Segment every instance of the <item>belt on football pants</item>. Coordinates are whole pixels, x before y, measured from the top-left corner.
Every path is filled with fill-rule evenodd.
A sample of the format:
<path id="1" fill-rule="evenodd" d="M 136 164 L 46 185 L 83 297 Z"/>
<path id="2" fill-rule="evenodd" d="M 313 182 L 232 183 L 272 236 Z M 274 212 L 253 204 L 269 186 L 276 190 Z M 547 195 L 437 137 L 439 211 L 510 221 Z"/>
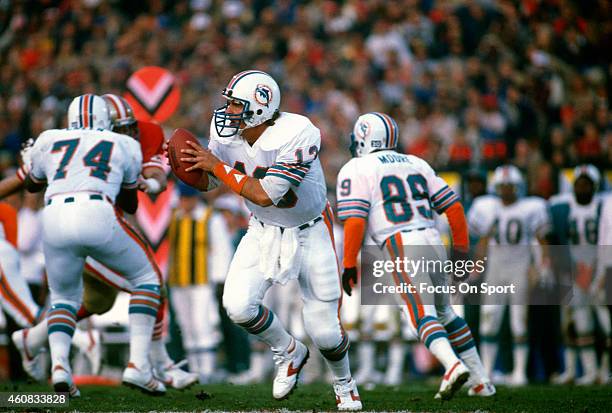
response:
<path id="1" fill-rule="evenodd" d="M 303 230 L 313 226 L 317 223 L 324 219 L 323 218 L 322 216 L 317 216 L 317 217 L 310 221 L 299 226 L 298 227 L 299 230 Z M 258 219 L 259 218 L 254 217 L 263 227 L 264 223 Z M 284 232 L 285 227 L 280 227 L 282 233 L 283 230 Z"/>
<path id="2" fill-rule="evenodd" d="M 91 200 L 104 200 L 104 196 L 100 194 L 91 194 L 87 197 Z M 75 202 L 75 197 L 73 196 L 68 196 L 63 199 L 63 203 L 71 203 Z M 46 205 L 51 205 L 54 201 L 52 197 L 47 201 Z M 59 201 L 61 200 L 56 200 Z"/>

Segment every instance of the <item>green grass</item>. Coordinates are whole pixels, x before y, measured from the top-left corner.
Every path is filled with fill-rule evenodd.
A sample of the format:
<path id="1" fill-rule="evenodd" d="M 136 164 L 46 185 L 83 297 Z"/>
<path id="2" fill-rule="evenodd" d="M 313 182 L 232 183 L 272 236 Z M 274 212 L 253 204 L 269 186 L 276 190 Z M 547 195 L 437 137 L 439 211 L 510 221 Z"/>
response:
<path id="1" fill-rule="evenodd" d="M 284 409 L 307 411 L 335 411 L 333 392 L 330 385 L 323 384 L 301 385 L 286 401 L 275 401 L 271 395 L 271 384 L 240 386 L 221 384 L 194 387 L 184 391 L 171 390 L 163 397 L 150 397 L 124 387 L 80 386 L 82 398 L 71 400 L 69 409 L 63 408 L 55 411 L 200 411 L 205 410 L 244 411 L 267 411 Z M 498 394 L 492 398 L 469 398 L 464 390 L 451 401 L 443 402 L 432 399 L 437 389 L 431 385 L 416 381 L 397 388 L 380 386 L 371 391 L 360 390 L 365 411 L 411 411 L 444 412 L 484 411 L 491 412 L 612 412 L 612 386 L 574 387 L 559 387 L 536 385 L 518 389 L 498 388 Z M 42 385 L 0 383 L 0 391 L 51 391 L 50 387 Z M 46 411 L 48 408 L 28 409 L 27 411 Z M 16 411 L 26 411 L 23 407 Z"/>

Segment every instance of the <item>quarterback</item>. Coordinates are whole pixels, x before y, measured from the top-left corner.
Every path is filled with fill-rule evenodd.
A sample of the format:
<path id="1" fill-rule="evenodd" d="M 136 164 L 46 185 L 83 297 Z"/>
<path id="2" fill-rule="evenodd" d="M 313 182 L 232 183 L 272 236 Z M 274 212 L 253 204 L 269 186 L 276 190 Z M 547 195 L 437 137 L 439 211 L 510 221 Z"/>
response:
<path id="1" fill-rule="evenodd" d="M 228 104 L 214 112 L 208 150 L 192 142 L 193 149 L 183 149 L 184 160 L 194 164 L 186 170 L 200 169 L 209 173 L 208 185 L 200 185 L 200 190 L 210 190 L 222 183 L 244 198 L 252 214 L 247 234 L 243 238 L 232 260 L 225 285 L 223 303 L 231 319 L 271 347 L 277 367 L 273 388 L 273 398 L 284 399 L 295 388 L 299 373 L 309 357 L 309 348 L 289 334 L 274 313 L 261 303 L 267 290 L 274 284 L 286 284 L 289 280 L 297 279 L 301 288 L 305 328 L 332 371 L 338 410 L 360 410 L 362 406 L 355 382 L 351 376 L 347 351 L 350 344 L 340 321 L 341 286 L 332 230 L 332 214 L 326 198 L 326 185 L 318 156 L 321 140 L 319 130 L 304 116 L 280 111 L 280 90 L 275 80 L 263 71 L 249 70 L 234 75 L 223 92 Z"/>

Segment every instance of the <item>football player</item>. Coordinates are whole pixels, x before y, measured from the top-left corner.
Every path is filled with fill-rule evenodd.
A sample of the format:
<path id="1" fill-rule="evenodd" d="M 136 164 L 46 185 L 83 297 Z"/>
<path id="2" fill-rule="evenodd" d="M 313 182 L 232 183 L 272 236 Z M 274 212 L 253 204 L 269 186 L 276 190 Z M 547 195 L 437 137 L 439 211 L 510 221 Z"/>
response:
<path id="1" fill-rule="evenodd" d="M 162 154 L 163 132 L 160 126 L 152 122 L 137 121 L 128 102 L 120 96 L 109 94 L 102 96 L 107 104 L 113 132 L 131 136 L 139 141 L 143 158 L 142 174 L 139 178 L 139 189 L 148 193 L 154 193 L 165 190 L 167 183 L 166 176 L 161 158 Z M 133 286 L 124 276 L 98 262 L 89 256 L 85 262 L 83 293 L 83 302 L 77 313 L 77 320 L 81 320 L 93 314 L 102 314 L 111 309 L 120 290 L 131 294 Z M 167 303 L 165 289 L 162 289 L 162 303 L 159 308 L 154 330 L 150 356 L 156 378 L 173 388 L 182 389 L 194 384 L 198 379 L 196 374 L 190 374 L 184 371 L 169 357 L 162 335 L 162 331 Z M 43 380 L 45 375 L 36 359 L 39 352 L 47 343 L 47 330 L 46 319 L 32 328 L 13 333 L 13 341 L 21 354 L 24 369 L 30 376 L 39 381 Z M 99 354 L 97 354 L 97 362 L 92 369 L 95 375 L 99 366 Z M 27 162 L 23 162 L 22 173 L 27 167 Z M 96 356 L 91 358 L 96 363 Z"/>
<path id="2" fill-rule="evenodd" d="M 552 221 L 551 231 L 554 237 L 554 244 L 569 245 L 569 251 L 576 276 L 570 305 L 562 308 L 562 315 L 566 345 L 565 352 L 565 371 L 552 380 L 557 384 L 564 384 L 574 382 L 579 385 L 590 385 L 595 383 L 598 378 L 594 331 L 593 309 L 597 314 L 602 328 L 608 338 L 610 330 L 609 312 L 601 306 L 592 306 L 591 283 L 597 264 L 597 256 L 598 230 L 602 207 L 602 199 L 597 192 L 602 177 L 594 165 L 580 165 L 574 169 L 573 192 L 553 196 L 549 202 Z M 606 383 L 609 374 L 607 354 L 604 354 L 600 378 Z M 578 350 L 583 372 L 582 377 L 576 378 L 576 350 Z M 572 337 L 568 329 L 573 324 L 576 337 Z"/>
<path id="3" fill-rule="evenodd" d="M 308 348 L 288 333 L 276 315 L 261 303 L 265 293 L 274 284 L 285 284 L 292 279 L 298 279 L 301 288 L 305 329 L 324 357 L 333 374 L 333 384 L 338 410 L 360 410 L 362 406 L 355 383 L 351 375 L 347 353 L 349 342 L 339 318 L 341 291 L 332 230 L 332 213 L 326 198 L 326 185 L 318 156 L 321 142 L 320 131 L 304 116 L 280 111 L 281 92 L 276 82 L 267 72 L 248 70 L 234 75 L 222 93 L 228 103 L 214 112 L 208 150 L 191 141 L 192 149 L 183 149 L 184 161 L 194 163 L 188 170 L 204 170 L 199 189 L 210 190 L 222 183 L 246 199 L 246 204 L 253 214 L 247 234 L 242 239 L 232 260 L 225 284 L 223 303 L 231 319 L 271 347 L 278 367 L 272 388 L 274 399 L 285 399 L 295 387 L 298 375 L 309 356 Z"/>
<path id="4" fill-rule="evenodd" d="M 425 161 L 415 156 L 401 154 L 396 151 L 399 132 L 396 122 L 384 113 L 372 112 L 360 116 L 355 123 L 351 140 L 351 151 L 354 157 L 339 172 L 337 182 L 338 216 L 344 223 L 344 272 L 342 278 L 344 289 L 350 294 L 353 284 L 357 282 L 357 259 L 366 231 L 378 246 L 385 248 L 390 259 L 408 257 L 402 247 L 412 245 L 431 246 L 442 261 L 447 258 L 440 235 L 435 225 L 431 207 L 439 214 L 445 213 L 451 226 L 454 250 L 465 254 L 469 246 L 467 226 L 462 207 L 452 189 L 433 170 Z M 402 294 L 402 306 L 419 338 L 446 369 L 436 398 L 450 399 L 471 376 L 469 395 L 492 395 L 495 391 L 484 371 L 469 328 L 463 319 L 456 314 L 451 307 L 448 294 L 441 294 L 435 301 L 440 305 L 424 304 L 418 293 Z M 423 273 L 423 280 L 432 285 L 445 285 L 447 274 Z M 394 282 L 399 285 L 410 281 L 404 272 L 394 272 Z"/>
<path id="5" fill-rule="evenodd" d="M 17 240 L 18 230 L 16 209 L 8 203 L 4 202 L 0 202 L 0 305 L 13 319 L 19 326 L 24 327 L 31 326 L 35 321 L 40 309 L 33 299 L 29 288 L 25 280 L 21 274 L 19 253 L 17 249 Z"/>
<path id="6" fill-rule="evenodd" d="M 496 358 L 498 346 L 496 338 L 498 334 L 506 304 L 510 304 L 510 315 L 513 338 L 513 354 L 514 366 L 509 384 L 519 386 L 527 384 L 526 374 L 528 357 L 527 324 L 528 273 L 532 260 L 532 244 L 537 241 L 541 244 L 542 261 L 539 275 L 544 279 L 551 274 L 545 237 L 548 230 L 549 222 L 546 204 L 541 197 L 520 197 L 524 183 L 520 170 L 513 165 L 504 165 L 495 169 L 492 182 L 496 195 L 482 195 L 475 199 L 468 214 L 470 232 L 480 238 L 480 244 L 487 253 L 487 267 L 485 275 L 487 284 L 495 286 L 515 286 L 515 293 L 485 295 L 482 299 L 480 332 L 482 340 L 481 351 L 487 373 L 491 375 Z"/>
<path id="7" fill-rule="evenodd" d="M 31 192 L 45 191 L 45 208 L 43 212 L 43 244 L 50 291 L 51 306 L 47 313 L 47 325 L 52 363 L 52 383 L 56 392 L 68 392 L 72 398 L 81 395 L 73 382 L 69 360 L 70 347 L 82 298 L 83 281 L 82 276 L 86 257 L 90 256 L 121 272 L 134 285 L 129 306 L 130 340 L 129 362 L 123 374 L 123 383 L 153 394 L 165 394 L 165 386 L 153 376 L 148 358 L 155 321 L 160 303 L 160 274 L 146 246 L 116 206 L 128 213 L 134 213 L 138 207 L 137 180 L 141 170 L 142 156 L 139 142 L 128 136 L 112 132 L 107 104 L 102 98 L 91 93 L 74 98 L 68 109 L 68 129 L 45 131 L 39 136 L 31 150 L 31 169 L 25 179 L 25 187 Z"/>

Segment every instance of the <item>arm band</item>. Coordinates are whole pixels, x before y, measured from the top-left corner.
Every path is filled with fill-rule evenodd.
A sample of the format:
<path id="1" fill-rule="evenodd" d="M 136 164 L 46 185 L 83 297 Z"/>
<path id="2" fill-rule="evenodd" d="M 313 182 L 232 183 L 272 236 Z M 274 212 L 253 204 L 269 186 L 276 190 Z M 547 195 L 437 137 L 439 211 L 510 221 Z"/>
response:
<path id="1" fill-rule="evenodd" d="M 242 189 L 248 180 L 248 176 L 240 172 L 224 163 L 220 162 L 215 166 L 213 171 L 214 175 L 222 182 L 239 195 L 241 194 Z"/>

